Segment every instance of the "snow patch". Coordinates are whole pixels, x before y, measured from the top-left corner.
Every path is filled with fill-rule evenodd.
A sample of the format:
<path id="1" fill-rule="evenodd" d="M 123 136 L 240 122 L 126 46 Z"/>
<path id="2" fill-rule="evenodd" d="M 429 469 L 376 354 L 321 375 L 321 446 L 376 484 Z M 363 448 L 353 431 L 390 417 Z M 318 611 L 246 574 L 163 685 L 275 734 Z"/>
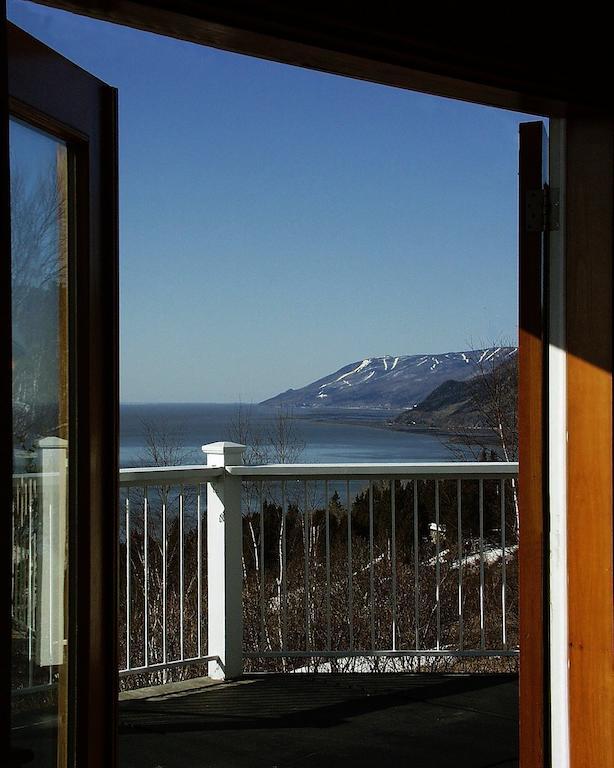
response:
<path id="1" fill-rule="evenodd" d="M 492 547 L 484 550 L 481 556 L 479 552 L 463 556 L 461 562 L 462 568 L 471 567 L 478 567 L 482 558 L 485 565 L 494 565 L 503 558 L 503 549 L 500 547 Z M 441 550 L 439 557 L 440 561 L 450 561 L 450 568 L 457 570 L 459 567 L 459 561 L 458 557 L 452 559 L 452 552 L 448 548 Z M 505 556 L 506 562 L 511 561 L 518 549 L 518 545 L 510 545 L 505 548 Z M 435 566 L 437 562 L 437 557 L 435 556 L 426 561 L 426 564 L 431 567 Z M 432 532 L 436 532 L 436 525 L 432 522 L 429 527 Z M 442 531 L 440 526 L 440 532 L 446 533 Z"/>
<path id="2" fill-rule="evenodd" d="M 495 564 L 503 558 L 503 548 L 494 548 L 484 549 L 482 557 L 485 564 L 490 565 Z M 481 557 L 479 553 L 475 553 L 462 558 L 462 567 L 479 565 Z M 505 557 L 506 561 L 510 561 L 518 549 L 518 545 L 512 545 L 505 548 Z M 451 568 L 458 569 L 458 558 L 451 564 Z"/>
<path id="3" fill-rule="evenodd" d="M 354 374 L 358 373 L 366 367 L 371 363 L 371 359 L 364 359 L 355 369 L 347 373 L 342 374 L 341 376 L 336 379 L 336 381 L 341 381 Z"/>

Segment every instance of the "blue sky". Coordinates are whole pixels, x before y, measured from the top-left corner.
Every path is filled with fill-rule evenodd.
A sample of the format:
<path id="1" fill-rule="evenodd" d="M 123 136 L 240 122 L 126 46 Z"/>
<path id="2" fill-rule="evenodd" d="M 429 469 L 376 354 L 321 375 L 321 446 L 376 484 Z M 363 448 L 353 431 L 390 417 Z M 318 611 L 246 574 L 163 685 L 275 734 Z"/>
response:
<path id="1" fill-rule="evenodd" d="M 517 333 L 517 124 L 530 117 L 324 74 L 211 49 L 103 23 L 14 0 L 7 3 L 10 19 L 120 91 L 121 396 L 123 401 L 254 402 L 291 387 L 297 387 L 362 357 L 460 350 L 497 340 L 515 341 Z"/>

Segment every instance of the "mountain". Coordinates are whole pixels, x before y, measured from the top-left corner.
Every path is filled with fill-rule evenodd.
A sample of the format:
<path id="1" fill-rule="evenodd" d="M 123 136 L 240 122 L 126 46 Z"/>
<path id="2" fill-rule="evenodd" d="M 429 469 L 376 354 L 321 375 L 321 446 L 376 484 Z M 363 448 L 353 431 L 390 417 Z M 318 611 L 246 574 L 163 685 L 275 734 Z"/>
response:
<path id="1" fill-rule="evenodd" d="M 394 424 L 410 427 L 442 429 L 454 430 L 484 428 L 482 416 L 475 406 L 475 383 L 473 378 L 465 381 L 449 380 L 440 385 L 421 402 L 414 407 L 404 411 L 394 419 Z"/>
<path id="2" fill-rule="evenodd" d="M 494 368 L 490 366 L 479 374 L 463 381 L 449 380 L 440 385 L 421 402 L 398 415 L 394 420 L 394 424 L 402 426 L 466 431 L 491 429 L 496 407 L 497 418 L 503 428 L 515 429 L 517 401 L 517 370 L 515 356 L 507 356 Z"/>
<path id="3" fill-rule="evenodd" d="M 450 380 L 465 381 L 477 373 L 477 364 L 487 362 L 491 365 L 515 354 L 516 347 L 499 347 L 459 352 L 402 356 L 389 356 L 370 358 L 348 364 L 339 370 L 301 388 L 288 390 L 264 401 L 264 405 L 281 405 L 293 407 L 336 408 L 362 408 L 405 409 L 412 408 L 423 400 L 440 385 Z"/>

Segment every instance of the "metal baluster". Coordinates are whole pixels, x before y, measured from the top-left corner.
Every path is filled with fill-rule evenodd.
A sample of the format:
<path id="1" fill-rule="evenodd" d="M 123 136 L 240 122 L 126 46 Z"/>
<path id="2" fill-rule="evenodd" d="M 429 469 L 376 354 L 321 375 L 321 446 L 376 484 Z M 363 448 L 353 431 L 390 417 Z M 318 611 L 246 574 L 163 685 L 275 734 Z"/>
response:
<path id="1" fill-rule="evenodd" d="M 21 479 L 17 485 L 13 479 L 13 495 L 11 509 L 11 541 L 12 545 L 11 580 L 11 617 L 16 617 L 19 613 L 18 609 L 19 581 L 19 566 L 20 560 L 17 555 L 18 540 L 17 525 L 23 526 L 23 521 L 20 512 L 20 487 L 22 482 Z"/>
<path id="2" fill-rule="evenodd" d="M 506 588 L 507 584 L 506 577 L 506 532 L 505 509 L 505 479 L 501 479 L 500 483 L 501 503 L 501 531 L 502 553 L 502 638 L 503 648 L 507 651 L 506 611 Z"/>
<path id="3" fill-rule="evenodd" d="M 196 486 L 197 502 L 197 656 L 200 658 L 202 654 L 201 642 L 202 644 L 201 633 L 202 613 L 201 609 L 202 591 L 202 532 L 201 509 L 201 486 L 198 482 Z"/>
<path id="4" fill-rule="evenodd" d="M 396 487 L 394 479 L 390 479 L 390 486 L 391 512 L 391 548 L 392 570 L 392 592 L 391 596 L 392 606 L 392 650 L 396 652 L 397 638 L 397 578 L 396 555 Z"/>
<path id="5" fill-rule="evenodd" d="M 326 556 L 326 647 L 329 652 L 331 649 L 331 592 L 330 569 L 330 523 L 329 500 L 329 495 L 328 480 L 325 480 L 325 534 Z"/>
<path id="6" fill-rule="evenodd" d="M 126 549 L 126 583 L 125 587 L 126 591 L 126 668 L 131 669 L 130 636 L 131 612 L 130 565 L 131 561 L 130 544 L 131 535 L 130 528 L 130 505 L 129 490 L 126 491 L 125 510 Z"/>
<path id="7" fill-rule="evenodd" d="M 484 581 L 484 535 L 483 480 L 479 479 L 479 546 L 480 568 L 480 647 L 485 649 L 485 628 Z"/>
<path id="8" fill-rule="evenodd" d="M 418 519 L 418 487 L 417 480 L 413 479 L 413 508 L 414 546 L 414 600 L 415 622 L 415 647 L 416 651 L 420 649 L 419 632 L 419 542 Z"/>
<path id="9" fill-rule="evenodd" d="M 441 637 L 441 615 L 440 592 L 440 514 L 439 491 L 439 482 L 436 478 L 435 482 L 435 539 L 435 565 L 436 587 L 436 649 L 440 651 Z"/>
<path id="10" fill-rule="evenodd" d="M 458 607 L 459 629 L 459 648 L 462 652 L 464 646 L 463 596 L 463 563 L 464 559 L 462 531 L 462 479 L 457 479 L 457 518 L 458 540 Z"/>
<path id="11" fill-rule="evenodd" d="M 375 608 L 375 592 L 374 569 L 374 537 L 373 482 L 371 479 L 369 482 L 369 572 L 370 594 L 370 620 L 371 642 L 371 649 L 375 651 L 375 618 L 374 614 Z"/>
<path id="12" fill-rule="evenodd" d="M 309 579 L 309 552 L 310 530 L 310 519 L 308 511 L 307 484 L 305 480 L 304 484 L 304 568 L 305 622 L 305 650 L 309 652 L 310 646 L 310 602 Z"/>
<path id="13" fill-rule="evenodd" d="M 282 607 L 282 651 L 287 650 L 286 646 L 287 642 L 287 573 L 286 550 L 287 545 L 286 526 L 287 519 L 286 500 L 286 482 L 284 479 L 282 482 Z"/>
<path id="14" fill-rule="evenodd" d="M 11 587 L 12 591 L 11 612 L 12 617 L 18 617 L 21 621 L 21 602 L 19 598 L 21 591 L 21 585 L 22 577 L 20 574 L 21 554 L 17 554 L 21 552 L 24 522 L 22 510 L 23 478 L 13 485 L 13 496 L 11 509 L 12 519 L 12 547 L 13 559 L 11 565 Z"/>
<path id="15" fill-rule="evenodd" d="M 16 484 L 13 480 L 13 496 L 11 508 L 12 533 L 11 531 L 13 557 L 11 565 L 11 588 L 12 592 L 11 611 L 11 615 L 21 622 L 23 613 L 22 606 L 22 602 L 19 597 L 22 591 L 21 584 L 23 577 L 20 573 L 22 561 L 21 553 L 22 549 L 24 519 L 23 510 L 23 479 L 19 479 Z M 27 620 L 28 611 L 26 607 L 26 615 L 24 618 Z"/>
<path id="16" fill-rule="evenodd" d="M 148 489 L 144 486 L 143 515 L 144 543 L 144 666 L 147 667 L 149 663 L 148 632 L 149 628 L 148 624 L 149 610 L 149 575 L 148 552 Z"/>
<path id="17" fill-rule="evenodd" d="M 349 646 L 352 651 L 354 647 L 353 624 L 353 577 L 352 554 L 352 518 L 350 492 L 350 482 L 346 479 L 347 520 L 348 550 L 348 616 L 349 638 Z"/>
<path id="18" fill-rule="evenodd" d="M 11 605 L 11 617 L 18 617 L 21 621 L 21 602 L 19 601 L 20 587 L 20 568 L 21 558 L 18 554 L 21 545 L 23 521 L 21 496 L 23 492 L 22 487 L 23 483 L 23 479 L 19 479 L 18 483 L 13 482 L 13 496 L 11 509 L 12 521 L 12 529 L 11 534 L 13 559 L 11 565 L 11 594 L 12 598 Z"/>
<path id="19" fill-rule="evenodd" d="M 28 586 L 27 609 L 28 637 L 28 680 L 30 688 L 33 684 L 34 660 L 34 604 L 32 599 L 33 589 L 33 523 L 32 519 L 33 509 L 33 482 L 29 481 L 26 486 L 28 490 L 26 507 L 28 516 Z"/>
<path id="20" fill-rule="evenodd" d="M 27 507 L 27 480 L 20 478 L 14 488 L 14 494 L 12 506 L 12 531 L 13 553 L 14 559 L 12 563 L 12 614 L 18 622 L 27 621 L 29 614 L 27 600 L 26 603 L 26 612 L 24 616 L 22 594 L 23 596 L 25 577 L 23 571 L 23 544 L 25 521 L 25 511 Z"/>
<path id="21" fill-rule="evenodd" d="M 263 482 L 259 481 L 259 488 L 260 522 L 260 612 L 261 632 L 260 649 L 264 650 L 266 642 L 265 589 L 265 564 L 264 560 L 265 554 L 264 527 L 264 509 Z"/>
<path id="22" fill-rule="evenodd" d="M 167 663 L 167 559 L 168 555 L 167 548 L 167 514 L 166 501 L 163 496 L 162 509 L 162 553 L 163 559 L 162 582 L 162 629 L 163 663 Z"/>
<path id="23" fill-rule="evenodd" d="M 184 660 L 184 488 L 182 484 L 180 489 L 179 506 L 179 544 L 180 566 L 180 658 Z"/>

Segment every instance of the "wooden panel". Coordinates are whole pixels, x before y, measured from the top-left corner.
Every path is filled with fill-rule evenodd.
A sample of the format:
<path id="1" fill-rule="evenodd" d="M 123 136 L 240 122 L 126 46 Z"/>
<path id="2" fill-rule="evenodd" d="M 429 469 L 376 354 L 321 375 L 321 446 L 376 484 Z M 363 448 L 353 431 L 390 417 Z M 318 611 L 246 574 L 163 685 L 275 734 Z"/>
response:
<path id="1" fill-rule="evenodd" d="M 542 281 L 543 275 L 543 234 L 539 231 L 527 231 L 527 194 L 542 190 L 545 147 L 544 127 L 541 122 L 520 124 L 519 196 L 519 499 L 520 510 L 519 565 L 520 638 L 520 768 L 541 768 L 544 764 L 544 687 L 545 679 L 544 656 L 544 601 L 543 594 L 544 572 L 544 483 L 543 334 Z"/>
<path id="2" fill-rule="evenodd" d="M 611 765 L 614 760 L 614 633 L 612 475 L 612 281 L 614 158 L 614 125 L 609 121 L 572 119 L 567 126 L 567 231 L 568 457 L 568 560 L 570 730 L 572 768 L 599 768 Z"/>

